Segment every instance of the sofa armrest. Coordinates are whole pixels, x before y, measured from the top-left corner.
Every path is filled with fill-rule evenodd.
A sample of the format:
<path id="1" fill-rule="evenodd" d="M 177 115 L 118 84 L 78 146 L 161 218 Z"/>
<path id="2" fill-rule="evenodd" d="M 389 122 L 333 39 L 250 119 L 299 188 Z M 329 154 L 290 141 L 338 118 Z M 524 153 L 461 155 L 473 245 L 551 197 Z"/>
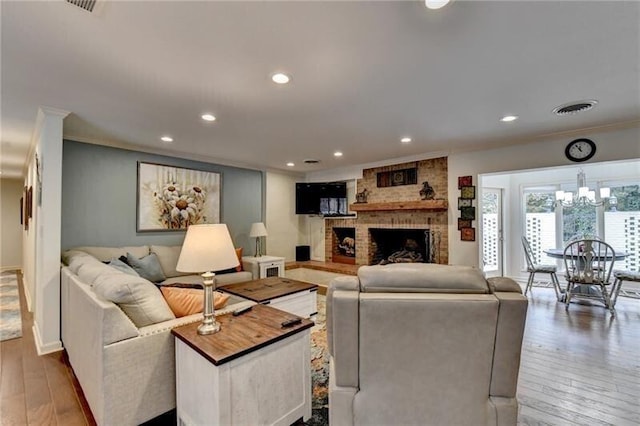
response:
<path id="1" fill-rule="evenodd" d="M 493 295 L 499 300 L 499 307 L 494 352 L 494 356 L 490 390 L 490 395 L 498 397 L 515 398 L 522 346 L 528 303 L 528 299 L 519 293 L 511 292 L 497 292 Z"/>

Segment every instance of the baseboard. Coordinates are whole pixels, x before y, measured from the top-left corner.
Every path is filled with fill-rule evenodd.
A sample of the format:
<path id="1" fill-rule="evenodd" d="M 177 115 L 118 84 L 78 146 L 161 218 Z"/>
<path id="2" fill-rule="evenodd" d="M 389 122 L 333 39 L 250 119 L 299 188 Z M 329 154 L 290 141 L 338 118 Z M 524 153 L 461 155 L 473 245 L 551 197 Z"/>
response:
<path id="1" fill-rule="evenodd" d="M 27 306 L 28 312 L 33 312 L 32 305 L 32 299 L 31 295 L 29 291 L 29 287 L 25 278 L 24 275 L 22 277 L 23 289 Z"/>
<path id="2" fill-rule="evenodd" d="M 49 343 L 45 345 L 42 341 L 37 325 L 34 321 L 34 324 L 32 330 L 34 337 L 34 341 L 36 348 L 38 356 L 45 355 L 51 353 L 60 351 L 63 349 L 61 341 L 57 341 Z"/>

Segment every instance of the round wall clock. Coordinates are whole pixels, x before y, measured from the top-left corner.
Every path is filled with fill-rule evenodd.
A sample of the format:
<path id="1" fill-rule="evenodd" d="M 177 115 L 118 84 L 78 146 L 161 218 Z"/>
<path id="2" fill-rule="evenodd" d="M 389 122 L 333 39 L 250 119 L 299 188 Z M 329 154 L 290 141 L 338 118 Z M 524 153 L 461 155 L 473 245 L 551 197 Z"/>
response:
<path id="1" fill-rule="evenodd" d="M 582 162 L 586 161 L 590 159 L 595 155 L 596 149 L 596 145 L 591 139 L 582 138 L 571 141 L 566 147 L 565 152 L 566 157 L 570 160 L 574 162 Z"/>

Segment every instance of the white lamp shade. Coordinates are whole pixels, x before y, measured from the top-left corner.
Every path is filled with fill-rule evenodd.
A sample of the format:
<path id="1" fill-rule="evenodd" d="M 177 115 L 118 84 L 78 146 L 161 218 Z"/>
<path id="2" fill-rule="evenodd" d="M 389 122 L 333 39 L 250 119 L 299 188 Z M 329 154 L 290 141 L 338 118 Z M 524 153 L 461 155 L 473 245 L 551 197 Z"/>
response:
<path id="1" fill-rule="evenodd" d="M 610 196 L 610 188 L 606 187 L 602 188 L 600 188 L 600 197 L 603 198 L 609 198 Z"/>
<path id="2" fill-rule="evenodd" d="M 564 200 L 565 194 L 565 192 L 561 190 L 555 192 L 555 197 L 557 201 L 559 201 Z"/>
<path id="3" fill-rule="evenodd" d="M 226 224 L 206 224 L 202 225 L 190 225 L 188 228 L 177 265 L 176 270 L 182 272 L 195 272 L 200 273 L 227 269 L 238 266 L 239 263 L 234 246 L 227 228 Z"/>
<path id="4" fill-rule="evenodd" d="M 267 236 L 268 234 L 265 225 L 262 223 L 253 223 L 250 230 L 249 236 L 252 237 L 258 237 Z"/>

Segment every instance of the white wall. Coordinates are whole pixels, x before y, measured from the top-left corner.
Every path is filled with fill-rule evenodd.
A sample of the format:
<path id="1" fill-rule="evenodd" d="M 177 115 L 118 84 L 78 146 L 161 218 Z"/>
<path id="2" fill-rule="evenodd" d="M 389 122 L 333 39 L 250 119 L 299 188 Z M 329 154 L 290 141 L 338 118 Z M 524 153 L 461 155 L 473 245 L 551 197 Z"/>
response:
<path id="1" fill-rule="evenodd" d="M 26 184 L 33 187 L 33 217 L 28 231 L 23 238 L 25 275 L 28 279 L 29 296 L 34 316 L 33 332 L 37 351 L 41 354 L 62 350 L 60 335 L 60 262 L 61 240 L 61 219 L 63 120 L 68 113 L 57 109 L 41 107 L 38 112 L 32 147 L 28 160 Z M 36 179 L 36 152 L 40 161 L 40 170 L 42 185 L 42 201 L 38 202 Z"/>
<path id="2" fill-rule="evenodd" d="M 16 179 L 0 179 L 0 235 L 2 236 L 0 240 L 0 270 L 16 270 L 22 268 L 22 231 L 23 227 L 20 223 L 20 202 L 23 192 L 23 181 Z"/>
<path id="3" fill-rule="evenodd" d="M 285 257 L 286 262 L 295 260 L 295 246 L 306 243 L 301 223 L 300 216 L 295 214 L 295 183 L 302 180 L 298 177 L 272 172 L 266 172 L 266 212 L 265 224 L 268 234 L 266 238 L 266 247 L 268 255 Z M 252 251 L 244 255 L 254 255 Z"/>

